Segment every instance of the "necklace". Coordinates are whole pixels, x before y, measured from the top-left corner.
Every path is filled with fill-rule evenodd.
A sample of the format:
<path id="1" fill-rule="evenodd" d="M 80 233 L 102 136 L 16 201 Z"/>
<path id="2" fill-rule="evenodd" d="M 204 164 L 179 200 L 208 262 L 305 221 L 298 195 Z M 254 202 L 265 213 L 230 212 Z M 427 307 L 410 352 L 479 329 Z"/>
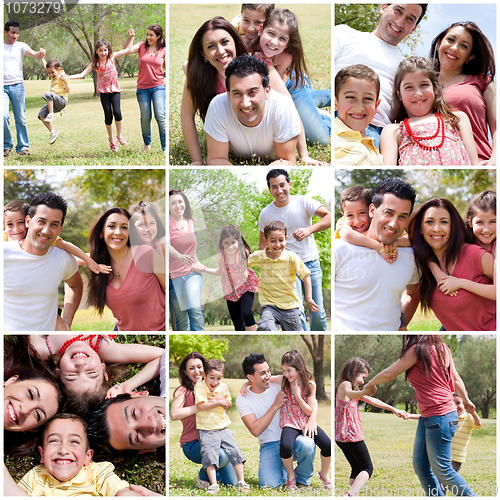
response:
<path id="1" fill-rule="evenodd" d="M 420 146 L 421 148 L 430 150 L 435 149 L 439 149 L 443 145 L 445 136 L 444 124 L 444 120 L 441 114 L 434 112 L 438 123 L 436 133 L 431 136 L 426 137 L 424 136 L 416 136 L 411 129 L 408 118 L 404 118 L 403 123 L 408 133 L 414 142 Z M 419 141 L 435 139 L 437 137 L 441 128 L 442 134 L 441 140 L 439 144 L 434 146 L 428 146 Z"/>
<path id="2" fill-rule="evenodd" d="M 59 351 L 60 356 L 63 356 L 66 350 L 69 346 L 75 342 L 80 341 L 88 341 L 90 347 L 96 352 L 98 352 L 102 340 L 105 335 L 98 335 L 94 334 L 85 336 L 83 335 L 79 335 L 68 340 L 63 344 Z M 110 334 L 105 336 L 111 340 L 115 338 L 115 334 Z M 93 343 L 94 339 L 96 341 Z"/>

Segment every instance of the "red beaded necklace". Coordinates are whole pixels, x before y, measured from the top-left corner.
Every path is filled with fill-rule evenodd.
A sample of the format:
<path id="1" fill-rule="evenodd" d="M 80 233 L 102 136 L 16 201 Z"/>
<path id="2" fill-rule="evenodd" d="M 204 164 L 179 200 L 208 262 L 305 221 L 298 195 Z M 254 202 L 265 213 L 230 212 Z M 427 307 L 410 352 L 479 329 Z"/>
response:
<path id="1" fill-rule="evenodd" d="M 437 119 L 438 125 L 436 132 L 434 135 L 426 137 L 422 136 L 416 136 L 413 132 L 411 128 L 409 123 L 408 118 L 403 119 L 403 123 L 408 133 L 414 142 L 420 146 L 421 148 L 430 150 L 435 149 L 439 149 L 443 145 L 445 137 L 444 119 L 443 119 L 442 115 L 435 111 L 435 115 Z M 432 146 L 428 146 L 419 141 L 426 140 L 430 140 L 436 138 L 438 135 L 441 128 L 442 134 L 441 140 L 438 145 Z"/>
<path id="2" fill-rule="evenodd" d="M 88 341 L 90 347 L 96 352 L 98 352 L 102 338 L 104 337 L 104 335 L 95 334 L 91 335 L 83 336 L 85 335 L 79 335 L 68 340 L 63 344 L 59 351 L 60 356 L 63 356 L 66 350 L 69 346 L 75 342 L 80 341 Z M 112 340 L 115 338 L 115 334 L 110 334 L 105 336 Z M 93 342 L 95 338 L 95 342 Z"/>

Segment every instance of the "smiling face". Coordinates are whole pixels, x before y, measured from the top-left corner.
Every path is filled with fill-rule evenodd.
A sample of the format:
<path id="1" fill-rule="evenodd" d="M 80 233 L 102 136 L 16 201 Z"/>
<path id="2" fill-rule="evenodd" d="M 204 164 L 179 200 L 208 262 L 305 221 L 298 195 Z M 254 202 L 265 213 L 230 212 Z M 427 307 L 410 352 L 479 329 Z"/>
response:
<path id="1" fill-rule="evenodd" d="M 7 380 L 4 384 L 4 429 L 16 432 L 26 431 L 37 428 L 54 415 L 56 414 L 58 407 L 58 393 L 56 388 L 48 381 L 41 379 L 30 379 L 17 381 L 18 377 L 17 375 Z"/>
<path id="2" fill-rule="evenodd" d="M 286 245 L 286 242 L 288 238 L 283 231 L 273 230 L 274 231 L 269 231 L 266 237 L 264 237 L 267 247 L 266 252 L 267 256 L 273 260 L 279 258 L 285 249 Z"/>
<path id="3" fill-rule="evenodd" d="M 441 41 L 437 44 L 438 52 L 438 57 L 440 65 L 440 71 L 453 71 L 461 73 L 464 65 L 472 58 L 471 53 L 473 46 L 473 38 L 470 32 L 465 28 L 461 26 L 456 26 L 449 29 Z"/>
<path id="4" fill-rule="evenodd" d="M 144 215 L 141 213 L 136 213 L 133 217 L 133 223 L 136 229 L 136 232 L 139 237 L 140 242 L 139 240 L 138 244 L 145 244 L 149 245 L 153 242 L 156 237 L 158 232 L 156 219 L 153 215 L 149 214 Z"/>
<path id="5" fill-rule="evenodd" d="M 448 210 L 442 207 L 430 207 L 425 213 L 422 222 L 421 232 L 424 238 L 436 255 L 441 256 L 444 252 L 448 244 L 451 233 L 451 219 Z"/>
<path id="6" fill-rule="evenodd" d="M 347 222 L 348 226 L 359 233 L 363 233 L 367 232 L 370 226 L 371 221 L 369 216 L 368 207 L 362 200 L 358 200 L 354 201 L 345 201 L 343 208 L 343 215 Z"/>
<path id="7" fill-rule="evenodd" d="M 46 69 L 48 74 L 52 80 L 53 79 L 58 78 L 62 69 L 58 68 L 51 67 Z"/>
<path id="8" fill-rule="evenodd" d="M 409 118 L 418 117 L 422 117 L 428 114 L 432 111 L 436 96 L 432 82 L 425 72 L 420 71 L 406 73 L 403 78 L 400 87 L 398 91 L 400 98 Z"/>
<path id="9" fill-rule="evenodd" d="M 491 211 L 485 212 L 479 212 L 472 218 L 471 223 L 472 229 L 475 236 L 482 244 L 489 246 L 495 240 L 496 236 L 496 214 Z"/>
<path id="10" fill-rule="evenodd" d="M 220 29 L 206 31 L 202 38 L 202 53 L 205 59 L 217 70 L 220 75 L 225 76 L 224 74 L 225 70 L 229 64 L 236 56 L 236 50 L 235 43 L 231 35 L 226 30 L 221 29 Z"/>
<path id="11" fill-rule="evenodd" d="M 105 223 L 102 234 L 106 245 L 108 248 L 117 251 L 123 249 L 127 244 L 129 236 L 129 222 L 127 217 L 120 213 L 113 213 L 108 216 Z"/>
<path id="12" fill-rule="evenodd" d="M 100 46 L 96 51 L 97 55 L 99 56 L 100 60 L 105 60 L 108 56 L 109 51 L 107 46 L 103 45 L 104 46 Z"/>
<path id="13" fill-rule="evenodd" d="M 289 30 L 287 26 L 281 23 L 275 21 L 270 24 L 261 32 L 260 45 L 262 51 L 266 57 L 270 58 L 283 52 L 287 48 L 289 40 Z"/>
<path id="14" fill-rule="evenodd" d="M 356 389 L 361 385 L 363 385 L 368 375 L 368 373 L 364 372 L 360 373 L 358 373 L 355 378 L 354 388 Z"/>
<path id="15" fill-rule="evenodd" d="M 169 212 L 170 216 L 177 220 L 181 220 L 184 214 L 185 210 L 185 202 L 183 197 L 179 194 L 175 194 L 170 196 L 169 197 Z"/>
<path id="16" fill-rule="evenodd" d="M 25 217 L 22 212 L 18 211 L 16 212 L 8 211 L 4 213 L 4 228 L 7 235 L 9 239 L 13 241 L 17 241 L 25 238 L 27 233 L 25 222 Z"/>
<path id="17" fill-rule="evenodd" d="M 243 8 L 241 13 L 242 19 L 241 28 L 244 34 L 249 41 L 254 39 L 257 35 L 262 26 L 265 21 L 266 17 L 262 11 L 256 10 L 251 10 L 245 7 Z"/>
<path id="18" fill-rule="evenodd" d="M 62 482 L 70 480 L 78 474 L 84 466 L 88 466 L 93 454 L 93 450 L 88 448 L 87 436 L 82 423 L 77 420 L 57 418 L 50 423 L 48 429 L 45 430 L 43 441 L 43 446 L 37 446 L 41 456 L 40 462 L 45 465 L 50 474 Z"/>
<path id="19" fill-rule="evenodd" d="M 297 381 L 301 382 L 301 379 L 299 371 L 295 368 L 291 366 L 287 365 L 282 365 L 283 375 L 289 382 L 290 384 L 293 382 Z"/>
<path id="20" fill-rule="evenodd" d="M 417 4 L 383 4 L 380 9 L 381 17 L 377 27 L 374 32 L 376 36 L 391 45 L 397 46 L 400 42 L 414 30 L 418 19 L 422 13 L 422 7 Z"/>
<path id="21" fill-rule="evenodd" d="M 453 396 L 453 400 L 456 406 L 457 412 L 459 416 L 465 411 L 465 406 L 464 406 L 462 398 L 459 396 Z"/>
<path id="22" fill-rule="evenodd" d="M 391 193 L 385 193 L 381 204 L 377 209 L 372 203 L 369 208 L 369 214 L 372 219 L 368 234 L 372 238 L 384 244 L 392 244 L 402 235 L 408 224 L 412 206 L 411 201 L 401 199 Z"/>
<path id="23" fill-rule="evenodd" d="M 280 175 L 275 178 L 269 178 L 269 191 L 275 200 L 275 205 L 279 207 L 286 206 L 290 201 L 290 194 L 291 182 L 288 182 L 285 175 Z"/>
<path id="24" fill-rule="evenodd" d="M 154 47 L 160 37 L 152 30 L 148 29 L 146 34 L 146 38 L 149 46 L 152 47 Z"/>
<path id="25" fill-rule="evenodd" d="M 206 374 L 205 378 L 205 382 L 211 392 L 213 393 L 220 384 L 222 380 L 223 374 L 223 372 L 216 370 L 211 370 Z"/>
<path id="26" fill-rule="evenodd" d="M 238 241 L 235 237 L 230 237 L 223 240 L 222 243 L 224 250 L 228 254 L 233 255 L 237 253 L 238 251 Z"/>
<path id="27" fill-rule="evenodd" d="M 17 40 L 19 36 L 19 28 L 17 27 L 10 26 L 8 31 L 4 31 L 4 39 L 5 43 L 10 44 L 14 44 Z"/>
<path id="28" fill-rule="evenodd" d="M 33 217 L 27 216 L 26 219 L 27 233 L 23 248 L 27 252 L 36 255 L 45 255 L 58 236 L 60 235 L 62 228 L 63 212 L 58 209 L 52 209 L 44 205 L 38 205 L 35 213 Z"/>
<path id="29" fill-rule="evenodd" d="M 203 364 L 201 360 L 197 358 L 193 358 L 188 360 L 186 366 L 186 374 L 191 381 L 195 384 L 201 381 L 205 377 Z"/>
<path id="30" fill-rule="evenodd" d="M 271 374 L 269 366 L 267 362 L 254 364 L 254 374 L 247 376 L 248 380 L 252 383 L 252 392 L 259 394 L 263 392 L 269 388 L 271 378 Z"/>

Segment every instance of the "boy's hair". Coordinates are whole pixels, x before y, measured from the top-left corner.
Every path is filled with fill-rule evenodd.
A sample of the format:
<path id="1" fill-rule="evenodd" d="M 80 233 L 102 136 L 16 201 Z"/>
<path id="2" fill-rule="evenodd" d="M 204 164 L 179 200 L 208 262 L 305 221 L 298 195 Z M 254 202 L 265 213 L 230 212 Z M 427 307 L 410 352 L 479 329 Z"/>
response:
<path id="1" fill-rule="evenodd" d="M 212 359 L 207 362 L 205 371 L 205 375 L 207 375 L 212 371 L 218 371 L 222 373 L 224 373 L 224 363 L 221 361 L 217 359 Z"/>
<path id="2" fill-rule="evenodd" d="M 487 190 L 473 196 L 469 203 L 466 218 L 466 225 L 468 229 L 472 234 L 472 219 L 476 216 L 478 212 L 485 212 L 492 211 L 496 215 L 496 191 Z"/>
<path id="3" fill-rule="evenodd" d="M 9 32 L 11 27 L 19 28 L 19 23 L 16 21 L 8 21 L 5 23 L 4 30 L 4 31 Z"/>
<path id="4" fill-rule="evenodd" d="M 258 11 L 262 12 L 265 16 L 267 18 L 270 12 L 275 9 L 275 4 L 242 4 L 241 10 L 241 14 L 243 14 L 243 10 L 246 9 L 253 11 Z"/>
<path id="5" fill-rule="evenodd" d="M 88 433 L 88 425 L 86 421 L 81 417 L 77 415 L 69 413 L 59 413 L 54 416 L 48 420 L 45 424 L 39 440 L 39 446 L 44 447 L 44 439 L 50 425 L 54 420 L 64 419 L 68 419 L 73 420 L 80 422 L 84 430 L 84 436 L 86 440 L 86 450 L 89 450 L 90 446 L 87 431 Z"/>
<path id="6" fill-rule="evenodd" d="M 340 196 L 339 204 L 342 212 L 344 215 L 344 206 L 346 202 L 352 202 L 360 200 L 364 202 L 368 208 L 372 201 L 372 194 L 370 190 L 362 186 L 354 186 L 345 190 Z"/>
<path id="7" fill-rule="evenodd" d="M 4 215 L 8 212 L 21 212 L 25 218 L 27 214 L 28 216 L 29 204 L 24 202 L 20 200 L 15 200 L 8 202 L 4 207 Z"/>
<path id="8" fill-rule="evenodd" d="M 36 212 L 38 205 L 44 205 L 51 209 L 60 210 L 62 211 L 62 215 L 61 226 L 63 226 L 67 210 L 67 202 L 61 197 L 53 193 L 49 192 L 45 192 L 37 195 L 31 200 L 28 214 L 32 219 Z"/>
<path id="9" fill-rule="evenodd" d="M 272 169 L 267 173 L 266 178 L 267 184 L 270 189 L 270 182 L 269 182 L 271 178 L 276 178 L 280 176 L 280 175 L 284 175 L 288 184 L 290 181 L 289 176 L 287 171 L 283 169 L 279 169 L 275 168 L 276 169 Z"/>
<path id="10" fill-rule="evenodd" d="M 369 67 L 363 64 L 354 64 L 341 69 L 337 74 L 335 78 L 335 96 L 338 100 L 342 87 L 349 78 L 364 79 L 374 84 L 376 88 L 376 99 L 378 100 L 380 92 L 380 81 L 379 77 L 375 71 Z"/>
<path id="11" fill-rule="evenodd" d="M 287 234 L 287 230 L 286 227 L 284 223 L 280 221 L 273 221 L 271 222 L 265 226 L 264 231 L 264 237 L 266 240 L 269 233 L 269 232 L 273 231 L 277 231 L 284 232 L 286 238 Z"/>
<path id="12" fill-rule="evenodd" d="M 255 369 L 254 364 L 260 364 L 266 362 L 264 355 L 255 353 L 248 356 L 244 359 L 242 363 L 242 368 L 246 378 L 247 375 L 252 375 L 255 373 Z"/>
<path id="13" fill-rule="evenodd" d="M 46 62 L 46 66 L 47 70 L 49 68 L 59 69 L 60 68 L 60 64 L 58 60 L 54 59 L 52 59 Z"/>
<path id="14" fill-rule="evenodd" d="M 227 91 L 230 92 L 230 76 L 234 74 L 236 77 L 240 78 L 249 76 L 253 74 L 258 74 L 261 76 L 263 88 L 266 89 L 269 85 L 269 71 L 266 63 L 256 57 L 245 54 L 234 58 L 227 67 L 225 71 L 226 80 L 225 83 Z"/>
<path id="15" fill-rule="evenodd" d="M 463 399 L 461 395 L 456 391 L 455 390 L 452 396 L 455 397 L 457 397 L 461 399 L 463 402 Z"/>
<path id="16" fill-rule="evenodd" d="M 394 194 L 398 199 L 407 200 L 411 202 L 411 206 L 410 215 L 413 209 L 416 197 L 416 191 L 411 185 L 403 181 L 399 177 L 394 179 L 386 179 L 378 184 L 373 195 L 371 203 L 377 208 L 381 205 L 385 194 Z"/>

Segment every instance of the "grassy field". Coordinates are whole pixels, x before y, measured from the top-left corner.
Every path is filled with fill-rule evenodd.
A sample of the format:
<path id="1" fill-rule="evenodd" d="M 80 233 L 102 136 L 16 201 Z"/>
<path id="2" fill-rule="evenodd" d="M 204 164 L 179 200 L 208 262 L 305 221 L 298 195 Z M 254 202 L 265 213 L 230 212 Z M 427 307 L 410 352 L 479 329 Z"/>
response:
<path id="1" fill-rule="evenodd" d="M 429 313 L 424 314 L 419 307 L 411 321 L 408 326 L 408 331 L 439 331 L 441 324 L 437 319 L 432 311 L 427 312 Z"/>
<path id="2" fill-rule="evenodd" d="M 360 496 L 423 496 L 423 490 L 412 466 L 412 448 L 417 425 L 417 420 L 401 420 L 391 413 L 385 414 L 360 412 L 365 439 L 375 471 Z M 496 496 L 496 473 L 496 419 L 483 419 L 481 429 L 473 430 L 466 461 L 460 472 L 478 496 Z M 335 496 L 342 496 L 347 489 L 349 483 L 350 467 L 341 450 L 335 445 Z"/>
<path id="3" fill-rule="evenodd" d="M 109 308 L 105 307 L 102 317 L 98 315 L 95 308 L 79 309 L 76 313 L 71 329 L 75 331 L 112 331 L 116 324 L 116 320 Z"/>
<path id="4" fill-rule="evenodd" d="M 151 151 L 147 152 L 143 151 L 143 143 L 140 125 L 140 112 L 136 97 L 136 78 L 127 78 L 119 81 L 122 90 L 121 97 L 121 108 L 123 119 L 123 135 L 129 143 L 125 147 L 118 144 L 119 152 L 113 153 L 110 149 L 104 121 L 104 115 L 99 98 L 93 98 L 93 81 L 88 77 L 84 80 L 72 80 L 68 103 L 62 117 L 58 112 L 52 124 L 55 129 L 60 131 L 60 135 L 54 144 L 50 145 L 48 131 L 38 118 L 38 113 L 45 103 L 41 96 L 50 89 L 50 81 L 25 81 L 26 101 L 26 112 L 31 156 L 21 156 L 12 151 L 9 157 L 4 160 L 4 165 L 20 168 L 30 165 L 70 165 L 75 166 L 86 165 L 90 166 L 113 165 L 136 166 L 144 165 L 153 166 L 166 166 L 166 157 L 160 146 L 157 124 L 154 117 L 151 124 L 152 142 Z M 15 121 L 11 110 L 10 117 L 11 131 L 16 145 Z M 113 131 L 116 136 L 116 130 L 113 122 Z"/>
<path id="5" fill-rule="evenodd" d="M 232 423 L 230 427 L 241 450 L 246 459 L 245 468 L 245 480 L 251 486 L 250 493 L 241 493 L 232 488 L 221 487 L 220 496 L 290 496 L 290 492 L 285 489 L 263 489 L 259 488 L 258 475 L 259 447 L 257 438 L 253 437 L 242 422 L 236 407 L 235 400 L 244 381 L 240 379 L 224 379 L 232 395 L 233 406 L 227 411 Z M 206 495 L 205 490 L 196 489 L 196 479 L 201 465 L 190 462 L 184 455 L 179 445 L 179 440 L 182 430 L 182 423 L 179 421 L 169 422 L 169 488 L 170 496 L 193 496 Z M 329 492 L 323 489 L 320 481 L 316 474 L 320 467 L 319 451 L 317 451 L 314 463 L 315 474 L 311 481 L 311 488 L 297 491 L 293 496 L 332 496 Z M 331 437 L 331 402 L 319 403 L 318 424 Z M 178 379 L 169 379 L 169 400 L 172 400 L 173 391 L 179 384 Z M 331 398 L 331 385 L 326 385 L 327 396 Z"/>
<path id="6" fill-rule="evenodd" d="M 216 16 L 222 16 L 229 21 L 239 14 L 240 4 L 225 5 L 173 4 L 170 7 L 170 21 L 169 52 L 170 104 L 169 120 L 170 128 L 170 140 L 169 157 L 171 165 L 189 165 L 191 160 L 183 141 L 180 122 L 180 105 L 185 77 L 181 66 L 187 59 L 189 46 L 194 35 L 201 25 L 208 20 Z M 330 55 L 331 39 L 331 4 L 316 4 L 312 10 L 307 4 L 294 4 L 292 10 L 299 20 L 299 27 L 307 63 L 313 85 L 317 89 L 331 88 L 331 59 Z M 308 147 L 311 158 L 330 163 L 331 159 L 331 146 L 321 147 Z M 197 117 L 196 121 L 203 157 L 206 158 L 206 141 L 201 120 Z M 288 5 L 276 4 L 276 8 L 291 7 Z"/>

